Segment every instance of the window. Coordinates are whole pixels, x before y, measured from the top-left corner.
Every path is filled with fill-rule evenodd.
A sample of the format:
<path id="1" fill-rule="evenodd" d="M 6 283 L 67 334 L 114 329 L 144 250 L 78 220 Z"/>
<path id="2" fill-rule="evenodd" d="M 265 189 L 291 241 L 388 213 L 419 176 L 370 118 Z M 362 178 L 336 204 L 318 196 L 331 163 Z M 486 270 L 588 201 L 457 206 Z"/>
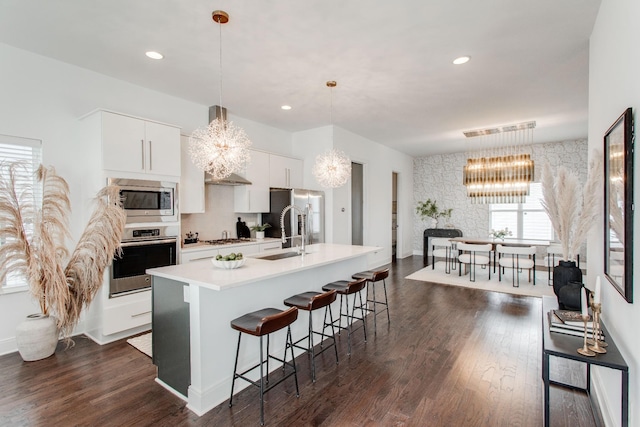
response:
<path id="1" fill-rule="evenodd" d="M 514 234 L 510 238 L 542 240 L 553 240 L 554 234 L 551 223 L 547 215 L 542 206 L 541 201 L 543 197 L 541 183 L 530 183 L 530 194 L 526 199 L 525 203 L 519 204 L 490 204 L 490 228 L 495 230 L 507 228 Z"/>
<path id="2" fill-rule="evenodd" d="M 31 186 L 33 185 L 32 179 L 35 179 L 35 172 L 41 162 L 41 141 L 4 135 L 0 135 L 0 162 L 8 162 L 19 161 L 24 163 L 26 171 L 23 181 L 20 181 L 18 185 Z M 25 289 L 26 284 L 24 279 L 20 275 L 9 273 L 5 276 L 5 281 L 1 284 L 0 293 L 21 290 Z M 0 246 L 6 242 L 0 239 Z M 36 188 L 35 194 L 39 194 Z"/>

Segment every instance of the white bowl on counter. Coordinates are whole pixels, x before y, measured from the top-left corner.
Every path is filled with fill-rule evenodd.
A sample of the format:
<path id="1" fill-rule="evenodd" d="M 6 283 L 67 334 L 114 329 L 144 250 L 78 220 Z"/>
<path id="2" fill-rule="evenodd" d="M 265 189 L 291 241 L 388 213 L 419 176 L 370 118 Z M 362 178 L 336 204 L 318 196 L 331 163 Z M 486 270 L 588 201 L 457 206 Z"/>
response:
<path id="1" fill-rule="evenodd" d="M 221 260 L 217 260 L 213 257 L 211 260 L 213 264 L 216 268 L 227 269 L 233 269 L 241 267 L 245 262 L 245 258 L 244 258 L 237 260 L 231 260 L 227 261 Z"/>

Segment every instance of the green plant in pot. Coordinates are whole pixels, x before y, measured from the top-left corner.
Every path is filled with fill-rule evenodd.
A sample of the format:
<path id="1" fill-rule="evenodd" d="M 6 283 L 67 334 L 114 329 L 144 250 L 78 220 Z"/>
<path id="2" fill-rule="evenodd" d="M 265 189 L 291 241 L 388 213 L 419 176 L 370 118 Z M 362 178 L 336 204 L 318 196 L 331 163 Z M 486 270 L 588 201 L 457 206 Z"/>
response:
<path id="1" fill-rule="evenodd" d="M 250 227 L 251 230 L 256 232 L 256 238 L 258 239 L 262 239 L 265 237 L 265 233 L 264 233 L 266 229 L 271 227 L 272 226 L 268 223 L 264 223 L 266 224 L 260 224 Z"/>
<path id="2" fill-rule="evenodd" d="M 83 309 L 90 304 L 103 282 L 103 274 L 118 251 L 127 216 L 121 206 L 118 186 L 108 186 L 99 191 L 96 206 L 73 252 L 67 250 L 65 240 L 70 237 L 69 224 L 71 211 L 68 183 L 52 169 L 40 165 L 33 177 L 21 163 L 1 163 L 0 168 L 0 263 L 0 282 L 4 281 L 8 274 L 23 278 L 40 307 L 41 313 L 29 316 L 26 322 L 18 326 L 16 339 L 20 353 L 24 360 L 38 360 L 54 354 L 60 333 L 66 338 L 68 346 L 71 342 L 70 336 L 79 319 Z M 36 324 L 42 325 L 43 333 L 38 330 Z"/>
<path id="3" fill-rule="evenodd" d="M 433 202 L 430 198 L 425 201 L 418 202 L 416 209 L 416 213 L 424 220 L 427 218 L 432 218 L 432 229 L 437 227 L 439 218 L 450 218 L 452 213 L 452 208 L 440 210 L 437 203 L 434 199 Z"/>

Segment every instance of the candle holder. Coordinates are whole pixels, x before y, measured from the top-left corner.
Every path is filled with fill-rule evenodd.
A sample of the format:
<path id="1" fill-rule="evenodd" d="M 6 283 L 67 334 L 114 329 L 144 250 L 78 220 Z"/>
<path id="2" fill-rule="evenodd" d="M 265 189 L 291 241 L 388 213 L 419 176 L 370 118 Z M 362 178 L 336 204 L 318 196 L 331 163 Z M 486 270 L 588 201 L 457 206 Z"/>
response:
<path id="1" fill-rule="evenodd" d="M 601 303 L 596 303 L 592 303 L 593 319 L 593 338 L 587 341 L 589 345 L 588 348 L 594 352 L 599 354 L 603 354 L 608 351 L 604 348 L 608 345 L 601 339 L 601 327 L 600 323 Z"/>
<path id="2" fill-rule="evenodd" d="M 587 344 L 587 332 L 588 334 L 587 324 L 589 317 L 588 315 L 581 315 L 582 318 L 584 326 L 584 334 L 583 347 L 578 349 L 577 350 L 578 353 L 582 355 L 591 357 L 596 355 L 595 351 L 590 350 Z M 583 298 L 583 302 L 584 304 L 584 300 Z"/>

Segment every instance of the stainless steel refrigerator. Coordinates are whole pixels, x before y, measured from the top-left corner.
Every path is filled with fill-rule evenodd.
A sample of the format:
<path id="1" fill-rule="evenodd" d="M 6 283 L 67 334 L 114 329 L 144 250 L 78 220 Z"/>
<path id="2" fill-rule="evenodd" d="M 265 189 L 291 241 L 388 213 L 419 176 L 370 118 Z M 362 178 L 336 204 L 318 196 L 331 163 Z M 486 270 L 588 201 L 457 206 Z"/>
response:
<path id="1" fill-rule="evenodd" d="M 265 230 L 265 237 L 281 238 L 281 213 L 287 206 L 294 205 L 299 209 L 291 209 L 285 214 L 284 223 L 286 236 L 295 235 L 301 235 L 302 223 L 303 219 L 307 220 L 305 233 L 307 237 L 306 244 L 321 243 L 325 242 L 324 221 L 325 208 L 324 203 L 324 192 L 301 189 L 283 189 L 271 188 L 270 193 L 270 212 L 262 214 L 262 222 L 271 224 L 271 227 Z M 292 239 L 288 239 L 283 248 L 295 246 L 301 246 L 301 237 L 297 237 Z M 308 220 L 302 213 L 307 211 L 308 206 L 310 214 Z"/>

